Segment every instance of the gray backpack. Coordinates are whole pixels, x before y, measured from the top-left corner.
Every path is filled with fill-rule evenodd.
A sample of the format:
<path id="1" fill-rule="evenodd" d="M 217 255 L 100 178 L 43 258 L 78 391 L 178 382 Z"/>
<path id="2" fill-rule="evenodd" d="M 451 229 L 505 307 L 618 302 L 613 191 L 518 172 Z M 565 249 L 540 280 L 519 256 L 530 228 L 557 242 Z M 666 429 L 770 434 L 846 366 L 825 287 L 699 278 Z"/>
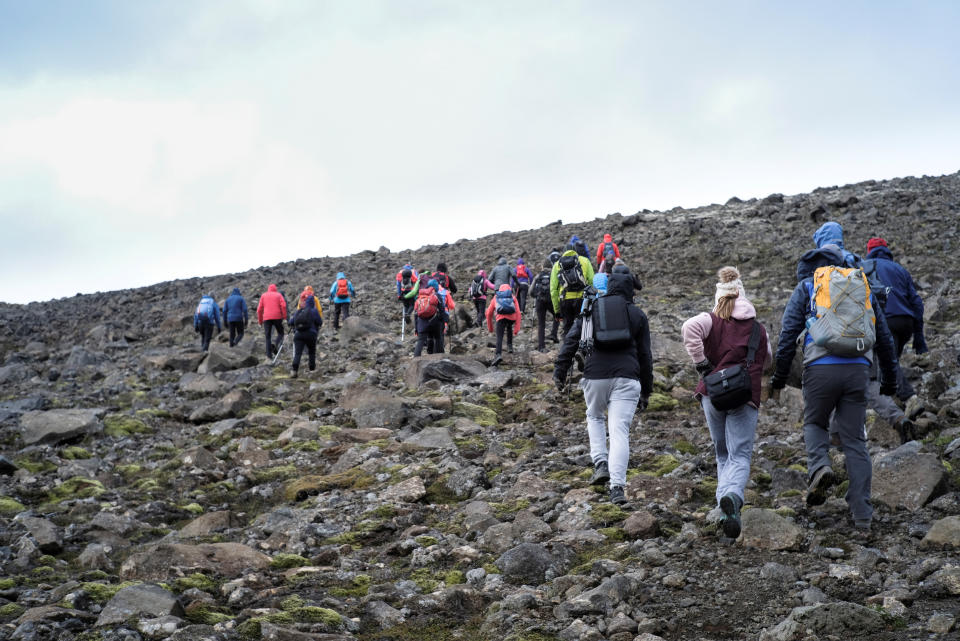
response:
<path id="1" fill-rule="evenodd" d="M 804 349 L 804 364 L 827 355 L 846 357 L 869 357 L 876 340 L 875 316 L 870 297 L 870 288 L 862 269 L 825 266 L 815 270 L 812 284 L 807 284 L 810 295 L 810 304 L 814 317 L 808 319 L 806 332 L 813 342 Z"/>

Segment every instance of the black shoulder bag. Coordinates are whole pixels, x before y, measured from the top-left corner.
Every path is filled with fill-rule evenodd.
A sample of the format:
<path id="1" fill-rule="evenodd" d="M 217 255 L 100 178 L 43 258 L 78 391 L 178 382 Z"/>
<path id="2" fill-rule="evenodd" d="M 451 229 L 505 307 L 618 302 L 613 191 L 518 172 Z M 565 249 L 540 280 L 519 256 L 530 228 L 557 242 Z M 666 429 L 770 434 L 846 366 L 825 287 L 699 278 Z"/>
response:
<path id="1" fill-rule="evenodd" d="M 713 406 L 718 410 L 727 411 L 735 409 L 751 401 L 753 389 L 749 368 L 753 364 L 760 337 L 760 325 L 754 320 L 745 361 L 711 373 L 704 378 L 707 393 Z"/>

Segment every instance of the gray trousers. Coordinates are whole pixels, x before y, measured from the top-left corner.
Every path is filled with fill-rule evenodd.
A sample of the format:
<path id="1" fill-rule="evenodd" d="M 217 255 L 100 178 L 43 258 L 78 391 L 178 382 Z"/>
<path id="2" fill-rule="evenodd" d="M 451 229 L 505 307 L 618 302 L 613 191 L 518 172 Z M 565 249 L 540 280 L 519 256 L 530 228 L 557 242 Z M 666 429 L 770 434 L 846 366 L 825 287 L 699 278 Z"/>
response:
<path id="1" fill-rule="evenodd" d="M 846 499 L 853 518 L 859 521 L 872 519 L 873 510 L 870 500 L 872 469 L 867 447 L 864 426 L 867 390 L 869 381 L 869 366 L 860 364 L 805 365 L 802 378 L 804 405 L 804 440 L 807 452 L 808 472 L 810 478 L 821 467 L 830 465 L 828 430 L 831 414 L 842 444 L 849 483 Z"/>
<path id="2" fill-rule="evenodd" d="M 608 461 L 610 477 L 610 486 L 625 486 L 627 469 L 629 461 L 629 432 L 641 393 L 641 385 L 638 380 L 622 377 L 606 379 L 581 379 L 580 386 L 583 391 L 586 404 L 586 415 L 591 458 L 594 464 L 604 460 Z M 610 444 L 608 452 L 607 441 L 608 435 Z"/>

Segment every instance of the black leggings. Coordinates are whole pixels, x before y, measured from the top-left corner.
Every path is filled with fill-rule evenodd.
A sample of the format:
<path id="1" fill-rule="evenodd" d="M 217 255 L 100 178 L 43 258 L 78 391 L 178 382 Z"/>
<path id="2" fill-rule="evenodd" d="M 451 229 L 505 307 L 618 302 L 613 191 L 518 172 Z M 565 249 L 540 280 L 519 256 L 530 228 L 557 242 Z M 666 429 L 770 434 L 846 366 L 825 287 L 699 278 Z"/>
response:
<path id="1" fill-rule="evenodd" d="M 230 338 L 229 343 L 231 347 L 237 345 L 243 337 L 245 328 L 243 321 L 230 321 L 229 326 Z"/>
<path id="2" fill-rule="evenodd" d="M 341 313 L 344 321 L 350 316 L 350 302 L 344 302 L 342 303 L 335 303 L 334 321 L 333 325 L 335 330 L 339 330 Z"/>
<path id="3" fill-rule="evenodd" d="M 264 320 L 264 325 L 266 348 L 266 353 L 268 358 L 273 358 L 280 343 L 282 343 L 284 336 L 284 322 L 280 319 Z M 276 344 L 272 344 L 272 332 L 276 330 L 278 339 Z"/>
<path id="4" fill-rule="evenodd" d="M 520 308 L 521 314 L 525 314 L 525 309 L 528 295 L 529 287 L 529 283 L 519 283 L 517 290 L 517 294 L 518 304 Z"/>
<path id="5" fill-rule="evenodd" d="M 502 319 L 496 322 L 496 355 L 500 357 L 502 350 L 502 345 L 504 337 L 506 333 L 509 352 L 513 352 L 513 336 L 514 320 Z"/>
<path id="6" fill-rule="evenodd" d="M 315 370 L 316 360 L 316 354 L 317 340 L 315 335 L 308 335 L 302 338 L 294 335 L 294 345 L 293 372 L 296 373 L 299 369 L 302 353 L 306 346 L 308 353 L 308 364 L 310 372 Z"/>
<path id="7" fill-rule="evenodd" d="M 913 336 L 914 332 L 914 320 L 912 316 L 904 315 L 893 315 L 886 317 L 888 327 L 893 336 L 898 360 L 902 355 L 903 349 Z M 915 390 L 904 374 L 902 368 L 898 368 L 897 391 L 897 396 L 901 401 L 905 401 L 915 394 Z"/>
<path id="8" fill-rule="evenodd" d="M 548 299 L 536 300 L 535 306 L 537 318 L 537 349 L 542 350 L 545 348 L 545 332 L 546 318 L 548 314 L 552 317 L 552 323 L 551 338 L 554 342 L 558 341 L 557 333 L 559 328 L 559 318 L 553 313 L 552 302 Z"/>

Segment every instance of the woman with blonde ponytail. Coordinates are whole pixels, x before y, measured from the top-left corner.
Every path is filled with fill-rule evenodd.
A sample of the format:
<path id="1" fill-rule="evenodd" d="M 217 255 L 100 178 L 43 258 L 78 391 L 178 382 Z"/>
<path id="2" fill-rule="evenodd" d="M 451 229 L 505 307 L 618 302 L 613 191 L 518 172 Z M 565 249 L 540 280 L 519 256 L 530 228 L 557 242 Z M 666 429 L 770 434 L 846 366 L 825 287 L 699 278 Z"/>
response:
<path id="1" fill-rule="evenodd" d="M 772 358 L 765 328 L 757 321 L 755 308 L 746 297 L 739 271 L 735 267 L 727 266 L 719 269 L 713 311 L 699 314 L 683 323 L 682 334 L 684 345 L 700 377 L 695 396 L 700 401 L 715 448 L 718 480 L 716 498 L 723 515 L 722 529 L 725 535 L 736 539 L 741 532 L 740 513 L 744 500 L 744 488 L 748 479 L 759 409 L 763 367 Z M 743 363 L 747 360 L 748 346 L 755 322 L 759 329 L 759 342 L 756 349 L 756 356 L 747 368 L 752 386 L 752 397 L 748 403 L 732 409 L 720 410 L 711 403 L 703 378 L 713 372 Z"/>

